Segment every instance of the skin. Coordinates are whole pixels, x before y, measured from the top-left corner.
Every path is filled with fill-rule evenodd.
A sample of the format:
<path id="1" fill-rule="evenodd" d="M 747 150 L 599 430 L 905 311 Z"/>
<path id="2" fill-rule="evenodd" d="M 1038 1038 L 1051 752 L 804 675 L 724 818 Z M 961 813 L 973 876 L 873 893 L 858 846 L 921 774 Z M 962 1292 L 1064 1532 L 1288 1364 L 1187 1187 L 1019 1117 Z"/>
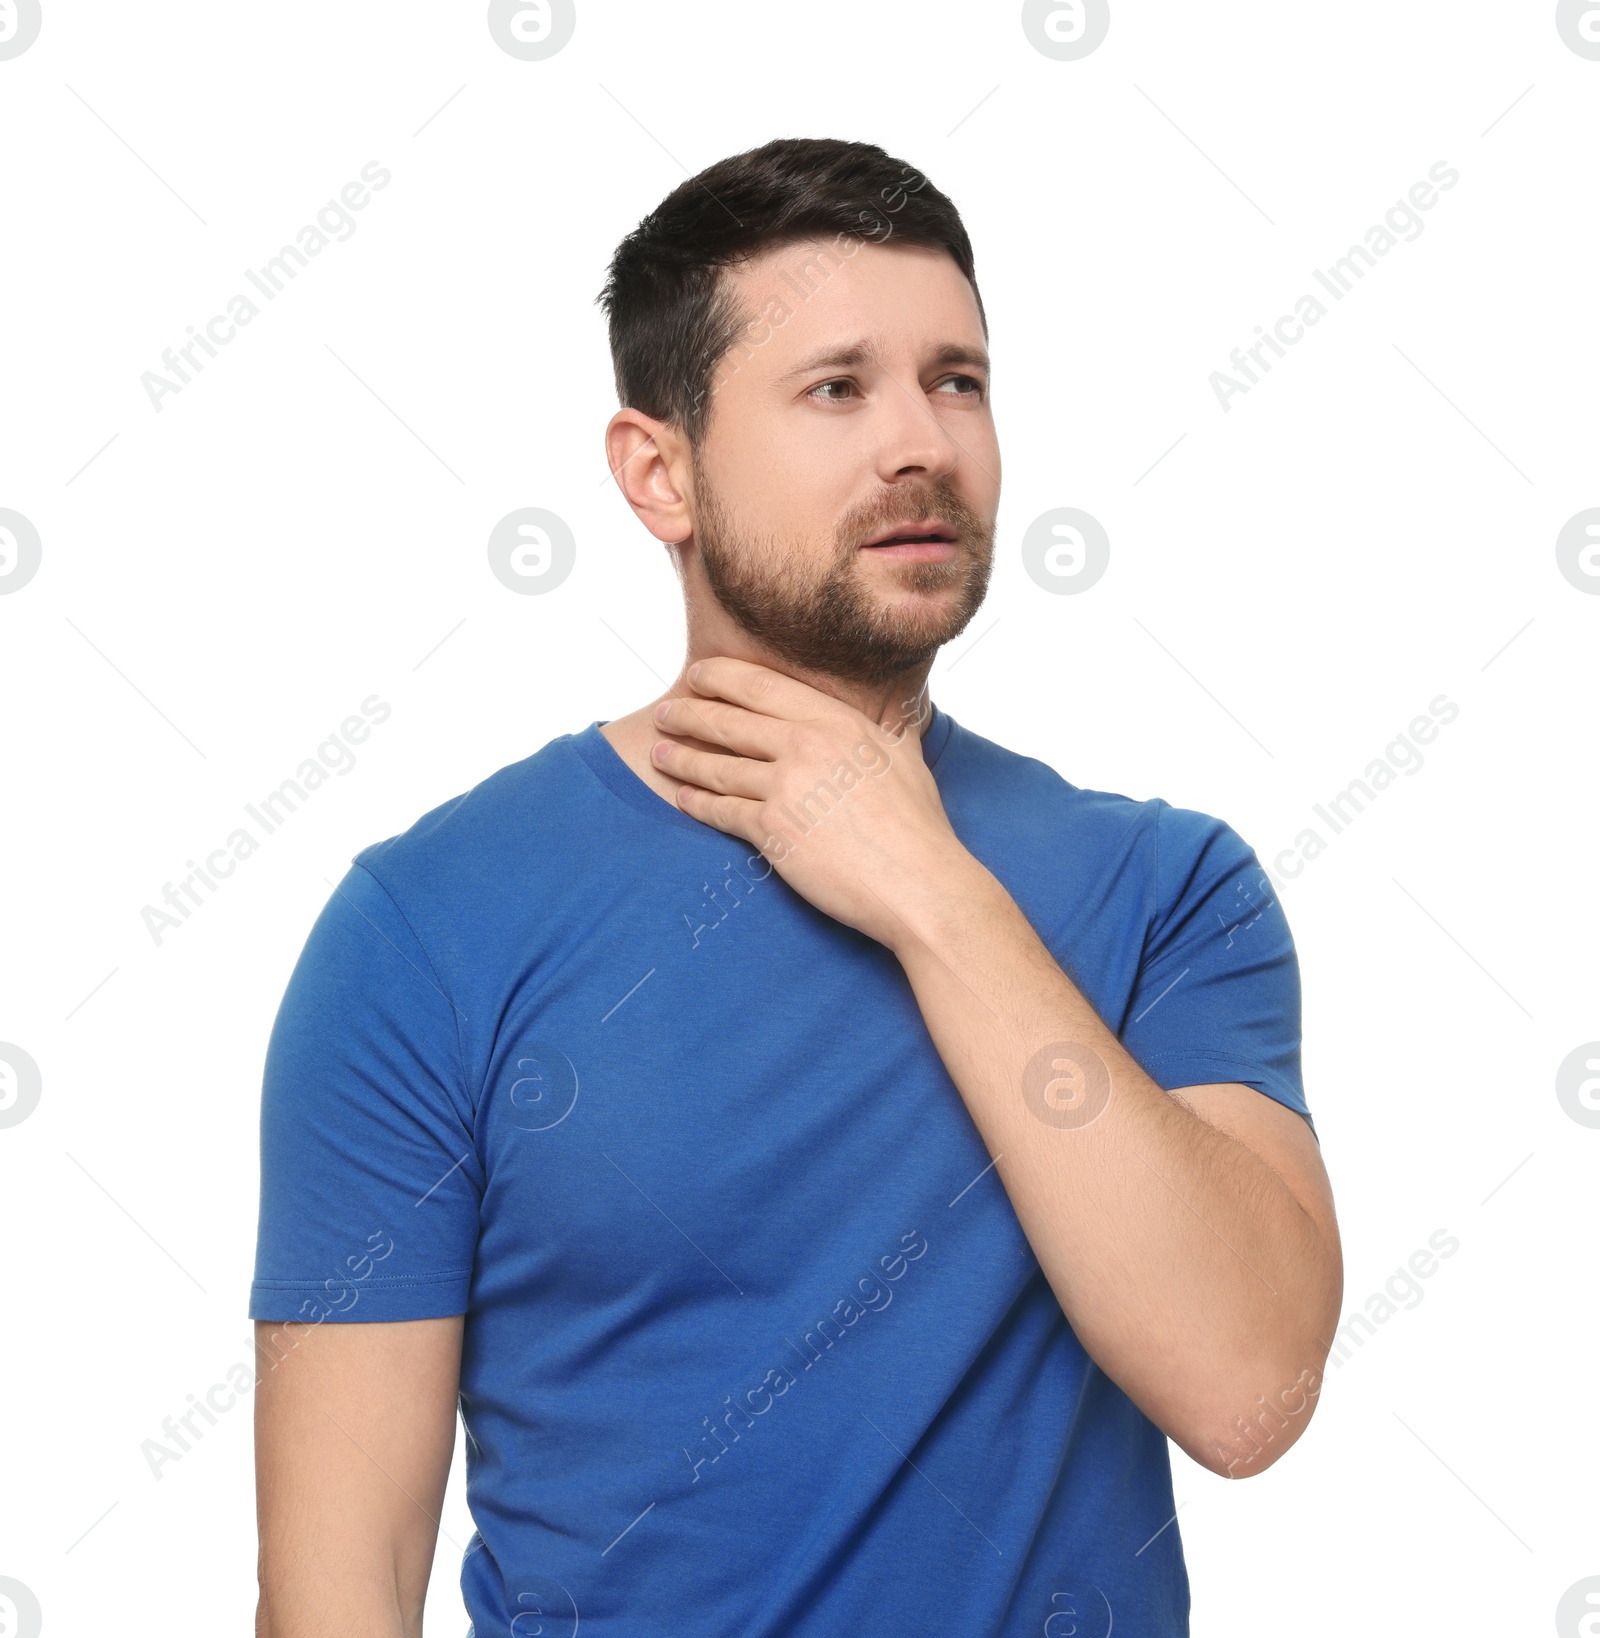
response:
<path id="1" fill-rule="evenodd" d="M 606 426 L 608 463 L 636 516 L 671 552 L 686 602 L 685 664 L 667 692 L 601 729 L 627 765 L 666 802 L 764 851 L 796 893 L 895 953 L 1044 1272 L 1085 1350 L 1152 1420 L 1200 1464 L 1231 1478 L 1265 1470 L 1300 1436 L 1311 1415 L 1343 1294 L 1333 1199 L 1314 1136 L 1293 1112 L 1237 1082 L 1162 1091 L 1129 1057 L 1050 954 L 1008 893 L 956 838 L 921 752 L 933 655 L 967 624 L 986 584 L 1001 478 L 981 320 L 970 288 L 946 254 L 883 242 L 839 259 L 803 302 L 781 278 L 826 246 L 788 246 L 726 275 L 749 314 L 787 297 L 787 318 L 752 330 L 718 370 L 705 439 L 695 452 L 678 428 L 625 407 Z M 463 1316 L 435 1321 L 256 1326 L 261 1362 L 255 1409 L 260 1540 L 258 1638 L 418 1638 L 455 1431 Z M 881 527 L 938 512 L 961 527 L 958 549 L 943 565 L 914 564 L 859 549 Z M 1031 1104 L 1022 1093 L 1031 1058 L 1064 1041 L 1099 1059 L 1107 1078 L 1102 1107 L 1054 1059 Z M 717 598 L 711 564 L 778 614 L 781 651 L 746 629 Z M 865 345 L 872 355 L 845 366 L 807 361 Z"/>
<path id="2" fill-rule="evenodd" d="M 259 1548 L 256 1638 L 419 1638 L 455 1435 L 463 1315 L 437 1319 L 378 1323 L 256 1324 L 257 1378 L 254 1407 Z"/>

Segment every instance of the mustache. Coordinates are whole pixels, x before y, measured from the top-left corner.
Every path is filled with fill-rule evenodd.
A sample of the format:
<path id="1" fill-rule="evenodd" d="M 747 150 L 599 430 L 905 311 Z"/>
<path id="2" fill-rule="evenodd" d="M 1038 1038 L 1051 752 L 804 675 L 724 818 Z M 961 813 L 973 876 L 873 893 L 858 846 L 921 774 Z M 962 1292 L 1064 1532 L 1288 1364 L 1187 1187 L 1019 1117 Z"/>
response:
<path id="1" fill-rule="evenodd" d="M 927 517 L 940 517 L 961 536 L 960 543 L 970 549 L 984 549 L 990 542 L 993 530 L 972 508 L 948 490 L 937 489 L 918 498 L 899 500 L 893 508 L 879 507 L 868 513 L 857 513 L 843 520 L 838 532 L 842 548 L 854 549 L 883 531 L 901 525 L 913 525 Z"/>

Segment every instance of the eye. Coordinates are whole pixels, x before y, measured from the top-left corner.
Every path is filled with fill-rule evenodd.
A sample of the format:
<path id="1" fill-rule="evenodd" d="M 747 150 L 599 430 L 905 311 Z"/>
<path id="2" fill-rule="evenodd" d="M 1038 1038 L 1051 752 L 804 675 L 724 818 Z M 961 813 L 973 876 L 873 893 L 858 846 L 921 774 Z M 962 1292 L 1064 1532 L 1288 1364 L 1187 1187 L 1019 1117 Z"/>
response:
<path id="1" fill-rule="evenodd" d="M 807 396 L 826 402 L 848 402 L 847 394 L 856 392 L 857 385 L 852 378 L 842 377 L 819 383 L 808 391 Z M 939 391 L 952 386 L 959 386 L 961 390 L 944 395 L 968 397 L 977 402 L 982 402 L 986 396 L 986 387 L 983 381 L 968 375 L 958 375 L 947 378 L 939 384 Z"/>
<path id="2" fill-rule="evenodd" d="M 815 396 L 822 395 L 822 401 L 844 402 L 843 397 L 837 397 L 826 393 L 826 389 L 834 387 L 842 387 L 853 388 L 856 384 L 848 378 L 835 378 L 835 379 L 821 383 L 809 390 L 807 396 Z"/>

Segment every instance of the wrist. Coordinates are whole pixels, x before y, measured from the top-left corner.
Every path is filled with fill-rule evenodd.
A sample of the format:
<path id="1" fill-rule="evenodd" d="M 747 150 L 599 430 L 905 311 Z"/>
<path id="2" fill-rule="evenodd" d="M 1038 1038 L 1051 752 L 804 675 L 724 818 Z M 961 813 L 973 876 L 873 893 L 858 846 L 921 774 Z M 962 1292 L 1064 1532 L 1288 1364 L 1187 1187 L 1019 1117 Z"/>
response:
<path id="1" fill-rule="evenodd" d="M 976 923 L 990 920 L 1010 898 L 996 877 L 957 841 L 906 862 L 901 888 L 892 902 L 896 913 L 894 936 L 887 941 L 890 949 L 903 963 L 922 949 L 938 951 L 950 944 L 960 944 Z"/>

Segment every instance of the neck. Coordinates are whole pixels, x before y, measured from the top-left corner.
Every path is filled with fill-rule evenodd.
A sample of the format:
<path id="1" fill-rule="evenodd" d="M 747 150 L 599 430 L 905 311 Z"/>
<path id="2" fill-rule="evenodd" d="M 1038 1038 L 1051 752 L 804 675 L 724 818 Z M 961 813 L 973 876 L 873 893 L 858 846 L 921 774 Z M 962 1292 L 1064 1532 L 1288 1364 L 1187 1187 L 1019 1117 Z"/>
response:
<path id="1" fill-rule="evenodd" d="M 679 782 L 658 768 L 651 760 L 651 750 L 660 735 L 652 713 L 661 701 L 670 697 L 701 698 L 687 678 L 687 670 L 698 660 L 726 654 L 779 671 L 853 707 L 897 737 L 923 738 L 931 718 L 932 704 L 926 688 L 931 659 L 882 684 L 865 684 L 809 671 L 757 650 L 748 640 L 703 649 L 691 640 L 680 669 L 672 684 L 630 714 L 607 722 L 600 731 L 629 768 L 674 808 Z M 716 751 L 724 748 L 714 742 L 688 739 L 695 748 Z"/>

